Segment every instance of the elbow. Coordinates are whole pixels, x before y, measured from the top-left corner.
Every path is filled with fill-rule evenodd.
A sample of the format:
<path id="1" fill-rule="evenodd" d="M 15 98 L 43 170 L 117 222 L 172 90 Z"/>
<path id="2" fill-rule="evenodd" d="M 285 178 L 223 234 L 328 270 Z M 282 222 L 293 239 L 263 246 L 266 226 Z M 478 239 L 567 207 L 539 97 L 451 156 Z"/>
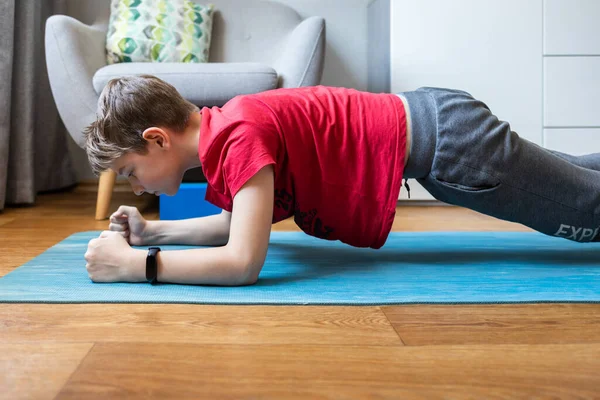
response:
<path id="1" fill-rule="evenodd" d="M 264 263 L 264 259 L 262 260 L 249 260 L 251 259 L 241 260 L 239 258 L 237 263 L 235 263 L 236 266 L 234 276 L 235 276 L 233 284 L 236 286 L 246 286 L 255 284 L 258 280 L 258 277 Z"/>
<path id="2" fill-rule="evenodd" d="M 259 275 L 264 265 L 266 257 L 266 251 L 248 251 L 248 249 L 241 249 L 234 247 L 229 242 L 224 248 L 229 254 L 229 265 L 233 266 L 231 273 L 232 285 L 239 286 L 246 286 L 255 284 L 258 280 Z"/>
<path id="3" fill-rule="evenodd" d="M 229 285 L 230 286 L 248 286 L 252 285 L 256 283 L 258 279 L 258 275 L 250 274 L 243 272 L 238 272 L 240 273 L 236 273 L 234 277 L 230 280 Z"/>
<path id="4" fill-rule="evenodd" d="M 236 286 L 249 286 L 253 285 L 258 281 L 258 277 L 255 278 L 247 277 L 246 278 L 240 281 Z"/>
<path id="5" fill-rule="evenodd" d="M 259 263 L 253 262 L 246 262 L 239 258 L 235 258 L 229 260 L 227 271 L 227 277 L 222 284 L 228 286 L 246 286 L 255 284 L 257 282 L 260 271 L 262 268 L 263 262 Z"/>
<path id="6" fill-rule="evenodd" d="M 261 268 L 262 270 L 263 262 L 259 263 L 252 263 L 246 264 L 240 269 L 240 273 L 238 275 L 238 286 L 246 286 L 255 284 L 258 280 L 258 278 Z"/>

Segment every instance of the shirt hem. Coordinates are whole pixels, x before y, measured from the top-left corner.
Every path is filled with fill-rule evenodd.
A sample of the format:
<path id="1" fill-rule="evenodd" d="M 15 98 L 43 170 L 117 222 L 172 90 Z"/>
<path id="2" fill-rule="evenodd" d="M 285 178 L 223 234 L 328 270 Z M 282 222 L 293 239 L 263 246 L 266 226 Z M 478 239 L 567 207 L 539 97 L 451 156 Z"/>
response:
<path id="1" fill-rule="evenodd" d="M 393 182 L 386 206 L 384 212 L 386 212 L 386 220 L 382 227 L 378 240 L 371 246 L 376 249 L 381 248 L 386 242 L 392 227 L 396 211 L 397 201 L 401 190 L 403 177 L 406 151 L 406 112 L 403 101 L 396 95 L 392 95 L 391 99 L 395 106 L 394 108 L 396 117 L 397 135 L 397 140 L 394 170 L 393 173 Z"/>

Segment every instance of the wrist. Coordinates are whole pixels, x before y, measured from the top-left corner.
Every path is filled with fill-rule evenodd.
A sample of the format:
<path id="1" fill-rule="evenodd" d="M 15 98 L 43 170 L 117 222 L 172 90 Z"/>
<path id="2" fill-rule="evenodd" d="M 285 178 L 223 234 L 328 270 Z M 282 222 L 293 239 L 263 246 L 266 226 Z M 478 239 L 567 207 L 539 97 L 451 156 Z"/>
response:
<path id="1" fill-rule="evenodd" d="M 146 223 L 143 232 L 143 245 L 147 245 L 155 243 L 156 239 L 156 221 L 146 221 Z"/>
<path id="2" fill-rule="evenodd" d="M 160 226 L 161 221 L 156 220 L 154 221 L 146 221 L 146 225 L 144 229 L 144 236 L 143 245 L 154 245 L 161 244 L 161 235 L 162 237 Z"/>
<path id="3" fill-rule="evenodd" d="M 129 254 L 128 261 L 127 275 L 126 280 L 130 282 L 146 282 L 146 262 L 147 250 L 139 249 L 132 249 L 132 252 Z"/>

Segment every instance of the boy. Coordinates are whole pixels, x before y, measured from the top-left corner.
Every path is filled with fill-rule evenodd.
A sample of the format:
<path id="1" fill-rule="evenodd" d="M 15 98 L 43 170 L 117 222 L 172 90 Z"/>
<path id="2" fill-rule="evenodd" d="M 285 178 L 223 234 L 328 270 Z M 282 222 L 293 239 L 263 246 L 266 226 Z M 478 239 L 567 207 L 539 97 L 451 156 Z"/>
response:
<path id="1" fill-rule="evenodd" d="M 153 281 L 194 284 L 243 285 L 256 283 L 267 253 L 271 224 L 292 216 L 302 230 L 311 235 L 356 246 L 379 248 L 385 243 L 392 224 L 402 179 L 415 178 L 437 199 L 499 218 L 521 223 L 547 234 L 583 242 L 600 240 L 600 154 L 577 157 L 547 150 L 518 137 L 506 122 L 499 121 L 482 102 L 461 91 L 429 88 L 398 94 L 374 94 L 339 88 L 317 87 L 275 90 L 253 95 L 238 96 L 222 107 L 199 109 L 182 98 L 172 86 L 150 75 L 112 79 L 100 95 L 97 120 L 86 129 L 86 151 L 95 173 L 110 168 L 128 177 L 135 193 L 176 194 L 185 170 L 201 165 L 208 182 L 207 200 L 224 209 L 220 215 L 179 221 L 146 221 L 134 207 L 121 206 L 110 218 L 109 230 L 90 241 L 86 255 L 88 275 L 96 282 L 131 281 Z M 147 253 L 129 245 L 166 244 L 212 245 L 216 247 Z"/>

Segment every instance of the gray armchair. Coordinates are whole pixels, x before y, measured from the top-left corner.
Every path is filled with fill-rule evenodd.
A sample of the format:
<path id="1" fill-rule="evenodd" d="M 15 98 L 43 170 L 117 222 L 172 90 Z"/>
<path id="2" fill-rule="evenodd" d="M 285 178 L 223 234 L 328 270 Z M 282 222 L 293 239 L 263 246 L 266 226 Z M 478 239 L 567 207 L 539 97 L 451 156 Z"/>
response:
<path id="1" fill-rule="evenodd" d="M 60 115 L 71 137 L 83 147 L 83 129 L 95 119 L 98 97 L 107 82 L 114 77 L 146 73 L 155 75 L 175 86 L 184 97 L 199 106 L 220 106 L 236 95 L 255 93 L 280 87 L 310 86 L 319 84 L 323 69 L 325 46 L 325 20 L 320 17 L 301 18 L 296 11 L 280 3 L 262 0 L 225 0 L 195 1 L 215 4 L 209 63 L 127 63 L 107 65 L 105 46 L 107 28 L 110 11 L 110 0 L 100 0 L 104 2 L 94 22 L 88 25 L 74 18 L 63 15 L 52 16 L 47 20 L 45 41 L 48 72 L 52 92 Z M 100 178 L 95 219 L 106 219 L 115 178 L 114 173 L 104 172 Z M 92 0 L 97 8 L 99 0 Z"/>

